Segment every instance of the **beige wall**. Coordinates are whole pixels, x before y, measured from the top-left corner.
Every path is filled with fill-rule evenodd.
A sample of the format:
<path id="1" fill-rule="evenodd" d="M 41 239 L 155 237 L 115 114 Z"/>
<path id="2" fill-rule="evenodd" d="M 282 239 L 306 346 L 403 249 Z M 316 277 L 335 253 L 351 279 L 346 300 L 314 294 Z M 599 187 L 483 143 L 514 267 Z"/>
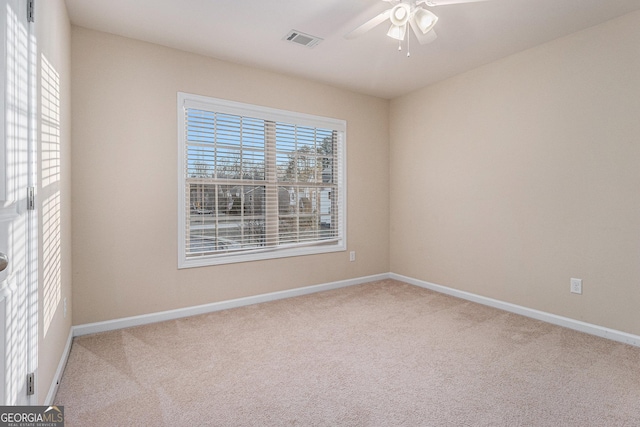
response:
<path id="1" fill-rule="evenodd" d="M 38 114 L 38 186 L 37 190 L 39 241 L 38 261 L 39 295 L 37 398 L 39 404 L 43 405 L 63 353 L 71 326 L 71 171 L 70 41 L 70 26 L 64 0 L 48 0 L 36 3 L 35 38 L 37 50 L 37 74 L 36 78 Z M 68 311 L 65 317 L 63 298 L 68 300 Z M 55 168 L 58 158 L 60 169 Z"/>
<path id="2" fill-rule="evenodd" d="M 390 175 L 391 272 L 635 334 L 640 334 L 640 17 L 638 12 L 507 58 L 392 101 L 390 115 L 391 154 Z M 570 277 L 583 278 L 584 293 L 580 297 L 569 293 Z"/>
<path id="3" fill-rule="evenodd" d="M 81 324 L 149 313 L 381 273 L 389 272 L 388 161 L 388 101 L 345 91 L 323 85 L 81 28 L 72 27 L 73 179 L 73 323 Z M 177 269 L 177 149 L 176 108 L 178 91 L 186 92 L 347 120 L 348 195 L 348 249 L 357 251 L 357 261 L 351 263 L 347 252 L 181 270 Z"/>
<path id="4" fill-rule="evenodd" d="M 640 13 L 635 13 L 504 59 L 390 102 L 306 81 L 76 27 L 72 28 L 73 178 L 73 324 L 79 324 L 119 318 L 380 273 L 388 271 L 640 335 L 640 294 L 637 290 L 640 279 L 640 167 L 640 53 Z M 346 252 L 177 271 L 176 92 L 181 91 L 344 119 L 348 121 L 348 249 L 358 251 L 357 263 L 350 263 Z M 579 296 L 568 293 L 571 276 L 584 279 L 584 294 Z"/>

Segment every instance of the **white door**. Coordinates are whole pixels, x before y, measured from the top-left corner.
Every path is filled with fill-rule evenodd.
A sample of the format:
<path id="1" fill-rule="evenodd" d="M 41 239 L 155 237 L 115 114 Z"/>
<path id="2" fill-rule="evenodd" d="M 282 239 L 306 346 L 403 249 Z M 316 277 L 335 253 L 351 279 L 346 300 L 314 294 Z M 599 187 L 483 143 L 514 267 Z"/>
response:
<path id="1" fill-rule="evenodd" d="M 30 25 L 27 18 L 27 0 L 0 0 L 0 65 L 2 80 L 0 87 L 0 134 L 2 138 L 0 146 L 0 252 L 7 263 L 0 259 L 0 266 L 7 265 L 0 273 L 0 405 L 23 405 L 35 403 L 34 398 L 28 395 L 27 374 L 35 369 L 37 341 L 37 262 L 34 258 L 31 238 L 38 235 L 33 233 L 33 214 L 28 209 L 28 187 L 33 184 L 34 111 L 33 88 L 34 81 L 33 50 Z"/>

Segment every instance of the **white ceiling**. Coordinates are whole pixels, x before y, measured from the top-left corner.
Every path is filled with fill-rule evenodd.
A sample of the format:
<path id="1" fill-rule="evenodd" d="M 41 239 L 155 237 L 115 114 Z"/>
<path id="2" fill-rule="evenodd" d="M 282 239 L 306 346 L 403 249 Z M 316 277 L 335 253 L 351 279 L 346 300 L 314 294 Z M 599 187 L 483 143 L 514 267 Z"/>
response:
<path id="1" fill-rule="evenodd" d="M 439 38 L 431 44 L 419 45 L 413 36 L 410 42 L 411 58 L 406 58 L 406 50 L 398 53 L 398 42 L 386 36 L 388 24 L 383 23 L 357 39 L 347 40 L 344 35 L 393 4 L 379 0 L 66 0 L 71 22 L 76 25 L 171 47 L 242 64 L 315 80 L 363 93 L 386 98 L 393 98 L 516 52 L 538 45 L 639 9 L 640 0 L 494 0 L 430 8 L 440 18 L 435 28 Z M 292 29 L 323 38 L 321 43 L 312 48 L 284 41 L 284 36 Z"/>

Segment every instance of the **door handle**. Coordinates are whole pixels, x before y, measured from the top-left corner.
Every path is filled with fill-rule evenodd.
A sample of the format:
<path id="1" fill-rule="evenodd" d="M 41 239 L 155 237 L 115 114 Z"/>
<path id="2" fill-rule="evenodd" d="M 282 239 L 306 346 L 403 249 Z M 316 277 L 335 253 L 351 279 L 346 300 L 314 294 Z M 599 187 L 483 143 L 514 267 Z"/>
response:
<path id="1" fill-rule="evenodd" d="M 8 265 L 8 259 L 7 255 L 1 252 L 0 253 L 0 272 L 5 270 Z"/>

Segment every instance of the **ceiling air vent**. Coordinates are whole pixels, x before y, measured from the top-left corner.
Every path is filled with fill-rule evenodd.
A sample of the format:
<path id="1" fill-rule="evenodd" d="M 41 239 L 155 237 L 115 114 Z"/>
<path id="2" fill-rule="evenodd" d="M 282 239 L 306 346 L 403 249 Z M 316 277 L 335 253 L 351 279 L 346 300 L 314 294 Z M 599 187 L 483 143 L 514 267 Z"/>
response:
<path id="1" fill-rule="evenodd" d="M 283 39 L 288 41 L 308 47 L 313 47 L 324 40 L 318 37 L 303 33 L 299 31 L 295 30 L 291 30 L 291 31 L 287 33 Z"/>

